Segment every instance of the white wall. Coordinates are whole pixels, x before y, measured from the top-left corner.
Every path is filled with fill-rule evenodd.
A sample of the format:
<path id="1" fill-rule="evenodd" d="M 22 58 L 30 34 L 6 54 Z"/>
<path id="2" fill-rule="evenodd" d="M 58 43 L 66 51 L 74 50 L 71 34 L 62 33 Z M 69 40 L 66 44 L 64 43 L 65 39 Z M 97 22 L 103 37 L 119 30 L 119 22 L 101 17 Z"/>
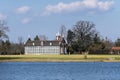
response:
<path id="1" fill-rule="evenodd" d="M 50 54 L 60 54 L 60 46 L 25 46 L 25 54 L 45 54 L 49 53 Z"/>

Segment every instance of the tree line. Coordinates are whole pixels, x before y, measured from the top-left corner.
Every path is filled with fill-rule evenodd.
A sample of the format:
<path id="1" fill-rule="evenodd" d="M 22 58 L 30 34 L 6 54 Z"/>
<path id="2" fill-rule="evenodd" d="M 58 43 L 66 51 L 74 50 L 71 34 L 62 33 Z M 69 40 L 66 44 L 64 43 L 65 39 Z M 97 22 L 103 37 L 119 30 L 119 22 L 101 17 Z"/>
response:
<path id="1" fill-rule="evenodd" d="M 8 31 L 9 33 L 9 29 L 7 24 L 6 21 L 2 20 L 0 20 L 0 53 L 1 55 L 5 55 L 8 54 L 6 55 L 19 54 L 24 54 L 24 44 L 22 40 L 22 37 L 19 37 L 18 39 L 18 43 L 14 43 L 10 42 L 9 37 L 7 34 Z"/>
<path id="2" fill-rule="evenodd" d="M 67 53 L 70 54 L 75 54 L 73 53 L 77 54 L 75 53 L 82 54 L 84 52 L 88 52 L 92 54 L 92 53 L 94 54 L 95 53 L 99 54 L 100 53 L 104 54 L 108 53 L 112 46 L 120 46 L 120 38 L 119 38 L 115 40 L 117 41 L 113 42 L 106 37 L 105 39 L 103 38 L 102 37 L 98 31 L 96 30 L 95 26 L 96 26 L 93 22 L 87 21 L 79 21 L 75 23 L 75 26 L 74 24 L 70 30 L 69 28 L 66 32 L 66 29 L 64 25 L 61 26 L 60 33 L 62 37 L 64 37 L 67 43 L 66 45 L 67 49 Z M 8 37 L 7 33 L 9 30 L 9 29 L 5 21 L 4 20 L 0 20 L 0 54 L 24 54 L 24 44 L 22 38 L 23 37 L 19 37 L 18 39 L 18 43 L 13 43 L 9 41 L 9 37 Z M 47 40 L 47 37 L 44 35 L 39 35 L 40 39 Z M 35 37 L 35 40 L 37 37 L 39 36 Z"/>
<path id="3" fill-rule="evenodd" d="M 68 46 L 67 48 L 68 52 L 73 53 L 81 53 L 85 52 L 98 53 L 107 53 L 107 51 L 109 51 L 111 47 L 112 45 L 113 47 L 113 45 L 112 41 L 108 40 L 107 38 L 105 39 L 102 38 L 95 28 L 95 24 L 93 22 L 87 21 L 78 21 L 74 26 L 73 24 L 73 28 L 68 30 L 67 33 L 67 38 Z M 116 43 L 118 43 L 117 41 Z"/>

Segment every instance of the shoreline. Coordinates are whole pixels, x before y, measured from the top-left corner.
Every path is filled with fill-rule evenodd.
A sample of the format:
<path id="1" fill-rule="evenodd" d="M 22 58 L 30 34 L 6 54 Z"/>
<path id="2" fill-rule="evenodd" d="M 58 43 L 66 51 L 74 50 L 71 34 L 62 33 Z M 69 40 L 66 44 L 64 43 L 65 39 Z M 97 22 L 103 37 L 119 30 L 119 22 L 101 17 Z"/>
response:
<path id="1" fill-rule="evenodd" d="M 0 62 L 120 62 L 120 55 L 87 55 L 87 59 L 84 58 L 84 55 L 53 55 L 49 54 L 51 55 L 0 55 Z"/>
<path id="2" fill-rule="evenodd" d="M 63 60 L 33 60 L 35 61 L 31 60 L 23 60 L 25 61 L 21 60 L 0 60 L 0 64 L 2 62 L 120 62 L 120 61 L 116 60 L 118 61 L 115 60 L 113 61 L 101 60 L 103 61 L 96 60 L 92 60 L 88 61 L 84 60 L 74 60 L 76 61 L 70 60 L 69 61 Z"/>

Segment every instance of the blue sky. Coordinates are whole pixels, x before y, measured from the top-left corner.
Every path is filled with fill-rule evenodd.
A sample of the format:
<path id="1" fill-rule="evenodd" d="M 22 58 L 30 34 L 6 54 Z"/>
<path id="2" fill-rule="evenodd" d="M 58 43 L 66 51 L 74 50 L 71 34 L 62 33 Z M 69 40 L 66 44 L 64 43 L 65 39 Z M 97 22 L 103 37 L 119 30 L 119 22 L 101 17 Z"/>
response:
<path id="1" fill-rule="evenodd" d="M 37 35 L 46 35 L 50 40 L 55 38 L 56 33 L 59 32 L 61 25 L 66 25 L 64 26 L 68 29 L 71 29 L 76 22 L 80 20 L 91 21 L 96 25 L 96 30 L 100 33 L 103 38 L 106 37 L 111 40 L 114 41 L 118 38 L 120 38 L 120 9 L 119 4 L 120 6 L 120 0 L 0 0 L 0 19 L 6 21 L 9 27 L 10 31 L 10 32 L 6 33 L 9 35 L 10 41 L 15 42 L 19 41 L 17 40 L 19 39 L 17 38 L 22 36 L 24 41 L 26 41 L 29 35 L 32 39 L 33 38 Z"/>

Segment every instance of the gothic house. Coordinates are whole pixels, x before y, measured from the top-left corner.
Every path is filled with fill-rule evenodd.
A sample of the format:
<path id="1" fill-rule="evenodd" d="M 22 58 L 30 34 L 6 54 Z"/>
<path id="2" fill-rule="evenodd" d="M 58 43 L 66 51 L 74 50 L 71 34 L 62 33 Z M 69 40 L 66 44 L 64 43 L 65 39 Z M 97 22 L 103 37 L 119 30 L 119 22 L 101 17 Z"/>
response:
<path id="1" fill-rule="evenodd" d="M 66 43 L 64 39 L 64 38 L 61 37 L 60 34 L 56 34 L 56 40 L 41 40 L 38 38 L 37 38 L 33 40 L 32 40 L 29 38 L 25 44 L 25 54 L 65 54 L 66 52 Z"/>

